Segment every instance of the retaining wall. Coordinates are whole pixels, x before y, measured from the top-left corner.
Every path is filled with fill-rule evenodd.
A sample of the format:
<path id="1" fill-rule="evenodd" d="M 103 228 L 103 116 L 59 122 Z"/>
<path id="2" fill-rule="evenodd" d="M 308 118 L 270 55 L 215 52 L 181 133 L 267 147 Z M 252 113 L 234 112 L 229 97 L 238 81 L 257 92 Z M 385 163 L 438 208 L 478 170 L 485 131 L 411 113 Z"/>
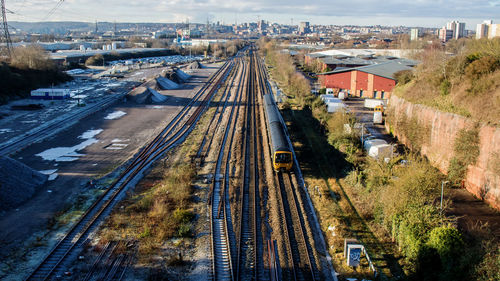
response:
<path id="1" fill-rule="evenodd" d="M 443 112 L 426 106 L 411 103 L 403 99 L 392 95 L 389 101 L 388 111 L 393 113 L 396 120 L 405 114 L 409 118 L 417 118 L 420 125 L 427 126 L 430 128 L 430 136 L 424 140 L 421 149 L 421 153 L 427 157 L 432 164 L 445 174 L 447 174 L 450 161 L 454 156 L 454 142 L 459 131 L 464 128 L 468 129 L 473 128 L 476 123 L 471 119 L 455 114 Z M 479 134 L 480 142 L 480 154 L 475 164 L 467 166 L 467 172 L 464 184 L 467 190 L 479 198 L 483 198 L 492 206 L 500 210 L 500 128 L 495 127 L 484 124 L 480 124 Z M 392 129 L 395 136 L 405 145 L 409 145 L 408 139 L 392 125 L 386 122 L 387 127 Z"/>

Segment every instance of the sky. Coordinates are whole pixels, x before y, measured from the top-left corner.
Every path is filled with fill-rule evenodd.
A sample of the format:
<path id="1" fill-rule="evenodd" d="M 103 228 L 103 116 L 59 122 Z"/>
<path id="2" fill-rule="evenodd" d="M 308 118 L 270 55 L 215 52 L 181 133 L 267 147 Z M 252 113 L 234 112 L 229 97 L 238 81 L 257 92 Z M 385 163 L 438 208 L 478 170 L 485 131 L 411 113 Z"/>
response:
<path id="1" fill-rule="evenodd" d="M 245 22 L 255 22 L 259 19 L 286 24 L 297 24 L 302 21 L 308 21 L 312 24 L 364 25 L 441 27 L 451 20 L 457 20 L 466 23 L 466 29 L 475 30 L 476 24 L 486 20 L 492 20 L 496 23 L 500 23 L 500 0 L 403 0 L 295 0 L 276 0 L 272 1 L 256 0 L 144 0 L 140 1 L 106 0 L 5 0 L 8 11 L 8 20 L 33 22 L 42 21 L 81 21 L 92 22 L 96 21 L 121 22 L 162 22 L 166 23 L 187 21 L 201 23 L 220 21 L 229 24 Z"/>

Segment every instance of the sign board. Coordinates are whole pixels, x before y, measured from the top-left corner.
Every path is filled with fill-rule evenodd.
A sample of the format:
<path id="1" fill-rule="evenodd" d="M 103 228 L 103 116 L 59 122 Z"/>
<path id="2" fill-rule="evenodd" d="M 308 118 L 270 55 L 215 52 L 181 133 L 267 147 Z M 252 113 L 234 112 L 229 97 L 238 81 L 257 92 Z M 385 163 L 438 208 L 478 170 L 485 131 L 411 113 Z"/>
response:
<path id="1" fill-rule="evenodd" d="M 363 245 L 359 244 L 349 244 L 347 247 L 347 265 L 350 266 L 355 267 L 359 266 L 360 262 Z"/>

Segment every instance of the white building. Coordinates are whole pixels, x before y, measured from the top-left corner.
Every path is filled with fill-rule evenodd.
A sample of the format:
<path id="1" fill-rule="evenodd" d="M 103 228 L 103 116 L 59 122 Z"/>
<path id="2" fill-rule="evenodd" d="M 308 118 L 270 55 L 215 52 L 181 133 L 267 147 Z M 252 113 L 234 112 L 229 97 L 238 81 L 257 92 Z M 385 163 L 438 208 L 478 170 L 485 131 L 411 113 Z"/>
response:
<path id="1" fill-rule="evenodd" d="M 487 22 L 486 20 L 482 22 L 484 23 L 478 24 L 477 23 L 476 34 L 476 39 L 486 38 L 488 37 L 489 27 L 492 23 L 492 20 L 488 20 Z"/>
<path id="2" fill-rule="evenodd" d="M 466 37 L 465 23 L 456 21 L 451 21 L 453 22 L 448 22 L 444 28 L 443 26 L 443 37 L 442 39 L 440 34 L 440 36 L 441 40 L 446 42 L 449 39 L 444 40 L 444 37 L 448 38 L 447 34 L 445 35 L 444 36 L 445 32 L 444 29 L 449 30 L 451 30 L 452 38 L 457 39 L 464 37 Z"/>

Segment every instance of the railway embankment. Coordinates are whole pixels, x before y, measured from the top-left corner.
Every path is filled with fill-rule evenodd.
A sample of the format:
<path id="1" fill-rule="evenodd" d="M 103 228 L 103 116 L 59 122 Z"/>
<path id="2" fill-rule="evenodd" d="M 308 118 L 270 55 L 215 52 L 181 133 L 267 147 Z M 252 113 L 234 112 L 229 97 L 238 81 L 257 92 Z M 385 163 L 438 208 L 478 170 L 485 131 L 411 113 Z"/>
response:
<path id="1" fill-rule="evenodd" d="M 42 185 L 47 181 L 48 176 L 40 172 L 35 170 L 24 164 L 8 157 L 0 156 L 0 211 L 7 210 L 15 207 L 32 197 L 36 191 L 37 187 Z"/>
<path id="2" fill-rule="evenodd" d="M 389 102 L 386 128 L 404 144 L 412 149 L 417 150 L 429 160 L 431 164 L 447 175 L 450 181 L 463 185 L 466 189 L 477 197 L 487 202 L 493 207 L 500 210 L 500 128 L 475 121 L 469 118 L 455 114 L 441 111 L 424 105 L 412 103 L 402 98 L 393 95 Z"/>

